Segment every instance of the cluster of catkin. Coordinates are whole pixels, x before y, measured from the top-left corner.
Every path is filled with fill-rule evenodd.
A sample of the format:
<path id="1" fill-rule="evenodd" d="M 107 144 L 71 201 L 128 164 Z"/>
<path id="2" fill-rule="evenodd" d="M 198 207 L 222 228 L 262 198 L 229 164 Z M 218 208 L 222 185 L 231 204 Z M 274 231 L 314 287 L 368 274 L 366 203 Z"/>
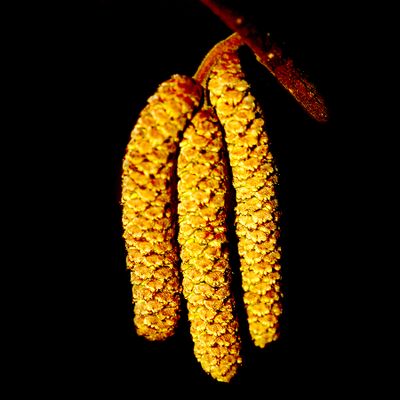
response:
<path id="1" fill-rule="evenodd" d="M 242 71 L 238 54 L 236 49 L 224 53 L 214 61 L 205 81 L 201 83 L 190 77 L 175 75 L 160 85 L 143 110 L 131 134 L 123 164 L 122 189 L 123 232 L 127 253 L 127 265 L 131 275 L 134 310 L 134 322 L 138 334 L 150 340 L 162 340 L 172 336 L 177 327 L 182 294 L 186 301 L 195 355 L 204 370 L 218 381 L 229 382 L 242 364 L 238 317 L 232 283 L 227 226 L 230 196 L 235 196 L 234 223 L 239 258 L 242 287 L 250 334 L 256 346 L 262 347 L 278 338 L 278 318 L 281 313 L 279 219 L 276 191 L 278 175 L 271 152 L 262 112 Z"/>

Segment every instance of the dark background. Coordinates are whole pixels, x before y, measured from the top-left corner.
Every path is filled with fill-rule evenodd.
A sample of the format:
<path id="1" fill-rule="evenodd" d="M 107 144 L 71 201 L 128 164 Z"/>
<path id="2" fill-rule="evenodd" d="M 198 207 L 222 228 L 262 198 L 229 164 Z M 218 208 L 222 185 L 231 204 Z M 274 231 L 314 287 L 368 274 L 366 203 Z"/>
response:
<path id="1" fill-rule="evenodd" d="M 150 343 L 136 336 L 133 325 L 129 276 L 125 269 L 125 253 L 121 227 L 120 188 L 121 164 L 130 133 L 140 111 L 159 84 L 175 73 L 193 75 L 202 59 L 213 46 L 232 32 L 203 5 L 196 1 L 99 1 L 86 2 L 58 2 L 56 6 L 33 6 L 35 19 L 26 7 L 21 27 L 29 20 L 22 43 L 14 52 L 27 63 L 16 72 L 23 85 L 18 93 L 24 102 L 18 112 L 30 121 L 23 127 L 23 148 L 28 154 L 35 145 L 35 179 L 31 191 L 38 204 L 33 213 L 36 226 L 44 224 L 43 214 L 47 214 L 46 225 L 35 249 L 48 269 L 37 268 L 40 283 L 33 297 L 24 298 L 23 310 L 34 311 L 28 325 L 30 332 L 22 341 L 29 350 L 15 369 L 18 375 L 21 368 L 34 377 L 32 385 L 47 390 L 71 390 L 83 394 L 163 388 L 172 393 L 183 386 L 228 386 L 214 381 L 204 373 L 194 357 L 185 312 L 175 336 L 164 343 Z M 231 387 L 265 388 L 265 393 L 281 395 L 293 389 L 299 394 L 328 393 L 346 386 L 358 387 L 361 375 L 356 374 L 377 348 L 364 337 L 374 328 L 368 312 L 377 304 L 359 293 L 366 274 L 365 258 L 370 256 L 368 243 L 361 236 L 380 236 L 369 224 L 376 170 L 370 146 L 374 139 L 371 116 L 377 111 L 369 101 L 377 86 L 368 57 L 377 42 L 364 27 L 379 20 L 379 13 L 372 21 L 366 6 L 351 10 L 337 3 L 314 5 L 298 2 L 294 5 L 249 0 L 232 2 L 278 43 L 326 99 L 330 116 L 327 123 L 314 122 L 248 51 L 243 50 L 243 63 L 256 94 L 265 109 L 267 125 L 280 172 L 280 197 L 283 214 L 282 223 L 284 310 L 280 340 L 263 350 L 255 348 L 246 338 L 244 345 L 244 365 Z M 28 126 L 36 121 L 38 129 L 33 136 Z M 364 389 L 374 382 L 361 379 Z"/>

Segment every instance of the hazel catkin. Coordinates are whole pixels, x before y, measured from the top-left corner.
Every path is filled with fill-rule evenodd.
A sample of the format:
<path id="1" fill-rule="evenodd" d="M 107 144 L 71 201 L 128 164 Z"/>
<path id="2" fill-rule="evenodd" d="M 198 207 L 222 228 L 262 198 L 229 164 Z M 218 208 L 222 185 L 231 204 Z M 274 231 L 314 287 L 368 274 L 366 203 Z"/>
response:
<path id="1" fill-rule="evenodd" d="M 123 235 L 127 252 L 127 266 L 131 273 L 132 292 L 134 307 L 134 321 L 138 335 L 143 336 L 150 340 L 162 340 L 172 335 L 176 328 L 179 317 L 180 300 L 179 257 L 176 239 L 177 230 L 176 221 L 176 169 L 179 135 L 184 129 L 201 102 L 203 90 L 197 82 L 188 76 L 174 75 L 169 79 L 161 84 L 154 95 L 150 97 L 131 133 L 122 168 L 122 213 Z"/>
<path id="2" fill-rule="evenodd" d="M 236 234 L 244 301 L 250 334 L 256 346 L 263 347 L 278 338 L 282 296 L 280 268 L 279 221 L 280 216 L 277 198 L 278 173 L 271 151 L 263 114 L 242 71 L 237 50 L 242 44 L 237 34 L 214 48 L 202 63 L 194 79 L 178 75 L 161 84 L 142 112 L 132 132 L 123 163 L 122 196 L 124 237 L 127 251 L 127 265 L 130 270 L 137 333 L 151 340 L 162 340 L 172 335 L 177 327 L 181 293 L 186 300 L 195 356 L 205 371 L 218 381 L 230 383 L 242 363 L 240 334 L 232 283 L 232 275 L 229 251 L 235 248 L 227 239 L 228 224 L 232 219 L 228 213 L 234 203 L 234 233 Z"/>
<path id="3" fill-rule="evenodd" d="M 269 138 L 265 129 L 265 121 L 261 108 L 252 94 L 249 85 L 241 68 L 239 56 L 235 49 L 222 54 L 211 68 L 207 83 L 210 100 L 224 129 L 234 188 L 236 192 L 235 222 L 245 307 L 247 312 L 250 333 L 255 345 L 262 347 L 278 338 L 278 318 L 281 313 L 280 264 L 281 249 L 278 243 L 279 233 L 279 214 L 276 191 L 278 180 L 277 169 L 271 152 Z"/>
<path id="4" fill-rule="evenodd" d="M 187 301 L 190 330 L 194 344 L 194 354 L 206 372 L 219 381 L 229 382 L 236 373 L 242 361 L 240 354 L 241 343 L 238 330 L 238 321 L 235 315 L 235 305 L 231 287 L 231 273 L 227 243 L 226 212 L 226 200 L 228 183 L 226 159 L 223 147 L 222 130 L 212 109 L 205 106 L 195 115 L 183 135 L 178 162 L 178 207 L 179 227 L 178 240 L 180 245 L 181 267 L 183 278 L 183 293 Z"/>

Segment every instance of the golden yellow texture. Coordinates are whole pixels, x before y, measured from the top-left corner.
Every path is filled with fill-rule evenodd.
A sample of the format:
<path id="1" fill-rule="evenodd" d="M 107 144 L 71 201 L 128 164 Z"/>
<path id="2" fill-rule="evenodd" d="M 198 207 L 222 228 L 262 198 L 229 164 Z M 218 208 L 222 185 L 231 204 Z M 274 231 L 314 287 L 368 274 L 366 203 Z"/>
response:
<path id="1" fill-rule="evenodd" d="M 156 92 L 148 101 L 132 131 L 123 162 L 122 185 L 122 218 L 127 256 L 127 266 L 131 271 L 131 278 L 134 307 L 134 321 L 138 335 L 143 336 L 150 340 L 163 340 L 174 333 L 179 318 L 180 298 L 179 258 L 176 238 L 177 232 L 176 222 L 177 218 L 176 167 L 179 136 L 198 107 L 202 98 L 203 91 L 200 85 L 190 77 L 175 75 L 159 86 Z"/>
<path id="2" fill-rule="evenodd" d="M 183 293 L 187 301 L 191 333 L 194 343 L 194 354 L 206 372 L 219 381 L 229 382 L 235 374 L 242 361 L 240 354 L 241 343 L 238 331 L 238 322 L 235 316 L 235 305 L 231 290 L 231 272 L 227 247 L 226 214 L 226 200 L 228 184 L 226 161 L 224 154 L 221 127 L 212 109 L 204 106 L 194 117 L 184 133 L 180 146 L 180 152 L 178 160 L 178 207 L 179 227 L 178 240 L 181 247 L 181 269 L 183 277 Z"/>
<path id="3" fill-rule="evenodd" d="M 235 221 L 245 306 L 247 313 L 250 333 L 256 346 L 262 347 L 278 338 L 278 318 L 281 313 L 280 264 L 281 249 L 278 244 L 279 230 L 279 217 L 276 190 L 278 176 L 270 149 L 268 136 L 265 130 L 263 113 L 250 91 L 250 87 L 240 66 L 240 60 L 236 51 L 225 52 L 217 61 L 210 72 L 207 87 L 209 91 L 210 101 L 223 125 L 236 196 Z"/>

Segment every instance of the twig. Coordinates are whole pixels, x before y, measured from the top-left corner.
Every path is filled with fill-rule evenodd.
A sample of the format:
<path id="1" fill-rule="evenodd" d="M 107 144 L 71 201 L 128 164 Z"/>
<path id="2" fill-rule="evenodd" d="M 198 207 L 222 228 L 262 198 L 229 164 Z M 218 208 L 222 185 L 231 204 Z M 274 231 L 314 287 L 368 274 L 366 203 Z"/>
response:
<path id="1" fill-rule="evenodd" d="M 326 122 L 328 119 L 328 113 L 324 100 L 313 84 L 309 82 L 295 66 L 290 58 L 284 57 L 282 50 L 276 44 L 271 41 L 269 35 L 261 35 L 253 24 L 240 13 L 217 0 L 199 0 L 206 6 L 226 24 L 230 29 L 239 34 L 243 41 L 254 53 L 260 63 L 266 67 L 269 71 L 278 81 L 297 101 L 311 117 L 320 122 Z"/>

